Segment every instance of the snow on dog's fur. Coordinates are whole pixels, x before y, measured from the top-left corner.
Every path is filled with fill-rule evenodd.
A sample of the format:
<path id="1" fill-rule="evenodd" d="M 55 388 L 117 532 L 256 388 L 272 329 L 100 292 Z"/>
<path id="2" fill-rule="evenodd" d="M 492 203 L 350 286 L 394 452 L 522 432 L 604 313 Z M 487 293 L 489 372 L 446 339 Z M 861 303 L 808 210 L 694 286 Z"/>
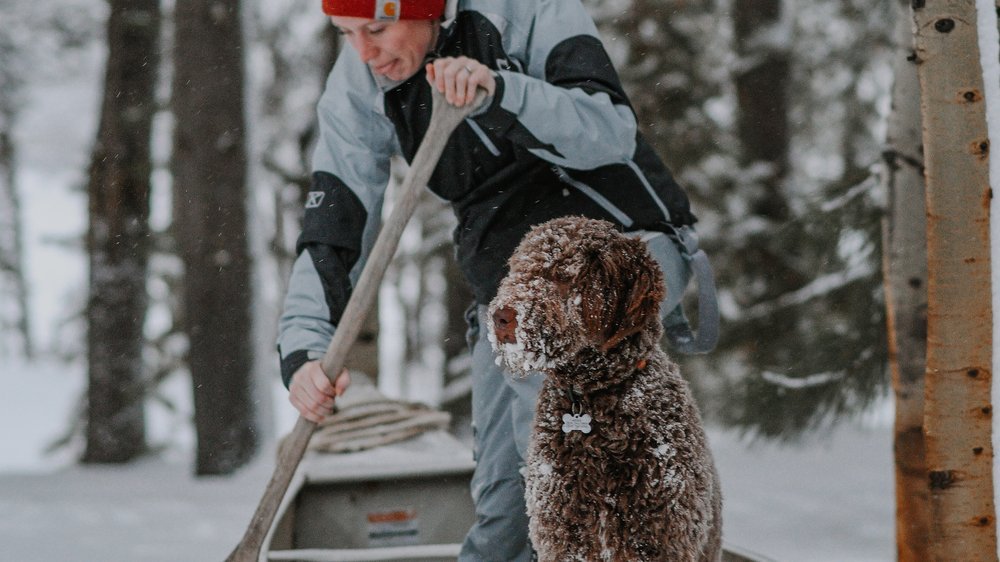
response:
<path id="1" fill-rule="evenodd" d="M 664 295 L 662 272 L 641 241 L 623 235 L 608 222 L 569 216 L 543 223 L 527 234 L 509 261 L 510 269 L 490 307 L 489 334 L 499 361 L 516 374 L 540 369 L 546 376 L 538 401 L 534 431 L 527 458 L 526 495 L 531 540 L 541 560 L 716 561 L 721 555 L 721 495 L 717 475 L 695 403 L 677 368 L 659 346 L 662 330 L 657 309 Z"/>

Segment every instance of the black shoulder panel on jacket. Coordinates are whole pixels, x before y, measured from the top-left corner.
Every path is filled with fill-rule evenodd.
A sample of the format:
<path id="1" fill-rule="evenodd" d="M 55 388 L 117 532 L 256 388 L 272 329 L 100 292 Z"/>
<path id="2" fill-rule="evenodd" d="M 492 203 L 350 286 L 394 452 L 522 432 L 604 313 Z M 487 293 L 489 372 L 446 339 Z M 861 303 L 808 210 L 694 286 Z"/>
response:
<path id="1" fill-rule="evenodd" d="M 315 172 L 312 178 L 312 186 L 307 198 L 303 220 L 303 228 L 296 247 L 297 254 L 308 250 L 321 281 L 333 324 L 338 323 L 351 292 L 349 273 L 361 255 L 361 241 L 367 217 L 367 213 L 358 197 L 337 177 L 325 172 Z"/>
<path id="2" fill-rule="evenodd" d="M 610 59 L 598 38 L 587 35 L 578 35 L 564 40 L 555 46 L 550 53 L 545 63 L 546 81 L 565 88 L 580 88 L 589 93 L 605 92 L 609 95 L 613 103 L 621 105 L 630 104 Z"/>

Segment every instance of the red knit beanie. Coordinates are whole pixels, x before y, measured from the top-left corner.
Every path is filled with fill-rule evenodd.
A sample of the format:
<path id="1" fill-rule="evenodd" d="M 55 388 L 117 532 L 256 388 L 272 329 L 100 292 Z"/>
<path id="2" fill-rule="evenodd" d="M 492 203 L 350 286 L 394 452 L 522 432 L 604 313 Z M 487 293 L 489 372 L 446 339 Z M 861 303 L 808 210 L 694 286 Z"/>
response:
<path id="1" fill-rule="evenodd" d="M 443 14 L 445 0 L 322 0 L 323 12 L 331 16 L 345 16 L 394 21 L 400 19 L 437 19 Z"/>

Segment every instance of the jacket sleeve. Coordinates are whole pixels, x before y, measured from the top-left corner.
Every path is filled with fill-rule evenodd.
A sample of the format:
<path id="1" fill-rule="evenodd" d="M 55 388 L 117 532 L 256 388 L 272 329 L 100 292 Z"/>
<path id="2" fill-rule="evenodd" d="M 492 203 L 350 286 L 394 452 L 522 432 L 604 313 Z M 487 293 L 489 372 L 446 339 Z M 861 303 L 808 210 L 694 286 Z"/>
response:
<path id="1" fill-rule="evenodd" d="M 512 56 L 523 59 L 523 69 L 497 70 L 497 88 L 488 107 L 474 118 L 481 126 L 526 148 L 538 157 L 561 166 L 578 169 L 590 169 L 631 160 L 636 149 L 636 118 L 609 57 L 597 35 L 596 27 L 578 0 L 538 0 L 531 21 L 512 21 L 508 33 L 519 36 L 509 42 L 515 48 Z"/>
<path id="2" fill-rule="evenodd" d="M 296 246 L 297 255 L 291 275 L 278 328 L 278 345 L 283 380 L 287 388 L 293 373 L 308 360 L 321 357 L 325 351 L 371 248 L 379 225 L 383 197 L 389 177 L 390 157 L 397 148 L 392 128 L 387 118 L 378 111 L 380 94 L 370 75 L 352 53 L 345 50 L 329 76 L 325 90 L 318 104 L 319 139 L 313 156 L 312 184 L 305 205 L 302 230 Z"/>

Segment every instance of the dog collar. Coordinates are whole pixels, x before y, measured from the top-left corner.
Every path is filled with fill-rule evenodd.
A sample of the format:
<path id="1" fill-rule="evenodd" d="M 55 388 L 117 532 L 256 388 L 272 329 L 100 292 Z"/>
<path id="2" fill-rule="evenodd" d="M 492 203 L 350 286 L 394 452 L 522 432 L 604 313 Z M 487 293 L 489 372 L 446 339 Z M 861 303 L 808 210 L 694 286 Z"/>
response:
<path id="1" fill-rule="evenodd" d="M 564 434 L 569 434 L 575 431 L 579 431 L 585 434 L 589 434 L 592 430 L 591 423 L 593 417 L 584 411 L 583 398 L 583 392 L 575 385 L 569 389 L 569 394 L 571 402 L 571 411 L 562 416 L 563 424 L 561 428 Z M 648 364 L 648 360 L 644 358 L 636 363 L 636 370 L 644 370 Z"/>

